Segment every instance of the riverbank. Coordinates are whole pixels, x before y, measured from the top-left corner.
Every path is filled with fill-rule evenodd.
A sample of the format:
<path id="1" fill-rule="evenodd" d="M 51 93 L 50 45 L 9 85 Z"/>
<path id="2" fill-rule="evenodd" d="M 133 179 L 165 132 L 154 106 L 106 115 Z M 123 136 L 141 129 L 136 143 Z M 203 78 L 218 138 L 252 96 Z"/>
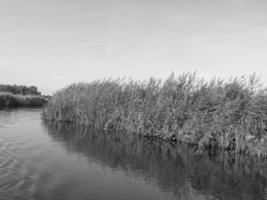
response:
<path id="1" fill-rule="evenodd" d="M 0 106 L 1 108 L 20 107 L 40 107 L 44 106 L 47 102 L 48 100 L 47 98 L 40 95 L 26 95 L 14 94 L 7 92 L 0 92 Z"/>
<path id="2" fill-rule="evenodd" d="M 184 74 L 176 78 L 173 75 L 163 82 L 163 81 L 151 78 L 148 82 L 141 82 L 117 80 L 111 80 L 97 81 L 90 83 L 73 84 L 57 92 L 48 103 L 43 113 L 44 119 L 48 120 L 70 122 L 80 125 L 84 125 L 97 128 L 127 131 L 146 136 L 156 137 L 173 142 L 180 141 L 187 143 L 197 144 L 200 149 L 207 148 L 221 148 L 239 153 L 243 153 L 259 157 L 267 157 L 267 97 L 266 90 L 262 88 L 254 76 L 247 78 L 233 79 L 228 81 L 220 80 L 205 81 L 196 77 L 195 74 Z"/>

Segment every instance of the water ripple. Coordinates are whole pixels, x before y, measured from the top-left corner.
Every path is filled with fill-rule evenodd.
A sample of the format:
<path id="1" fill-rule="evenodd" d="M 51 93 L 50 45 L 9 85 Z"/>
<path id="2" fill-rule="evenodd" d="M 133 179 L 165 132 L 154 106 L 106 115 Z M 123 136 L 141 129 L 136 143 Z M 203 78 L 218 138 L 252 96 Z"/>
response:
<path id="1" fill-rule="evenodd" d="M 26 167 L 24 166 L 22 162 L 18 160 L 12 151 L 12 145 L 6 140 L 1 140 L 0 143 L 0 197 L 6 199 L 30 199 L 30 191 L 33 186 L 31 185 L 34 183 L 33 178 L 30 174 Z"/>

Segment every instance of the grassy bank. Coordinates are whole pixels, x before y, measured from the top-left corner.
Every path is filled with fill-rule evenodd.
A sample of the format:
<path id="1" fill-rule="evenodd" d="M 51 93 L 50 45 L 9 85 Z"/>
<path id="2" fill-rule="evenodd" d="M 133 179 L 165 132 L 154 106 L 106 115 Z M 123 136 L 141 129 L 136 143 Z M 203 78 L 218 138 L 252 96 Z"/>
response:
<path id="1" fill-rule="evenodd" d="M 85 125 L 93 127 L 117 130 L 122 130 L 146 136 L 151 136 L 160 138 L 174 142 L 178 140 L 188 143 L 196 144 L 201 148 L 222 148 L 234 151 L 237 153 L 243 152 L 258 157 L 265 157 L 267 154 L 267 95 L 266 90 L 261 88 L 254 76 L 247 78 L 232 79 L 228 81 L 218 80 L 206 81 L 196 78 L 195 74 L 184 74 L 178 77 L 171 76 L 165 81 L 157 80 L 152 78 L 145 82 L 141 82 L 117 80 L 111 80 L 97 81 L 87 84 L 84 83 L 74 84 L 57 92 L 48 103 L 43 114 L 45 119 L 50 120 L 70 122 L 81 125 Z"/>
<path id="2" fill-rule="evenodd" d="M 44 105 L 47 101 L 47 98 L 41 96 L 35 95 L 20 95 L 4 92 L 0 92 L 0 108 L 12 107 L 40 107 Z"/>

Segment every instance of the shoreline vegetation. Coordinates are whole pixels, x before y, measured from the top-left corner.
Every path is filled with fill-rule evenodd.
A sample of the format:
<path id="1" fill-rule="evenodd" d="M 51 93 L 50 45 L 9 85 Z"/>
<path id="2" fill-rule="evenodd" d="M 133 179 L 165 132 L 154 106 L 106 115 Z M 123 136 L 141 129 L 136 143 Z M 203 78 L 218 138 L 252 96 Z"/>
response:
<path id="1" fill-rule="evenodd" d="M 30 86 L 30 87 L 19 85 L 12 85 L 14 86 L 8 85 L 0 85 L 0 108 L 24 107 L 40 107 L 44 106 L 47 102 L 49 97 L 43 96 L 41 94 L 35 86 Z"/>
<path id="2" fill-rule="evenodd" d="M 145 136 L 158 138 L 172 142 L 181 141 L 190 144 L 198 145 L 199 149 L 214 149 L 219 148 L 239 153 L 244 153 L 259 158 L 265 158 L 267 155 L 267 89 L 261 87 L 258 79 L 253 75 L 249 77 L 233 78 L 227 81 L 216 79 L 209 81 L 197 78 L 195 73 L 186 73 L 176 77 L 172 74 L 169 78 L 164 81 L 158 79 L 150 78 L 148 81 L 140 82 L 130 80 L 126 81 L 122 79 L 97 81 L 90 83 L 81 83 L 73 84 L 55 93 L 48 102 L 43 112 L 44 119 L 54 121 L 67 122 L 90 127 L 116 131 L 126 131 Z"/>

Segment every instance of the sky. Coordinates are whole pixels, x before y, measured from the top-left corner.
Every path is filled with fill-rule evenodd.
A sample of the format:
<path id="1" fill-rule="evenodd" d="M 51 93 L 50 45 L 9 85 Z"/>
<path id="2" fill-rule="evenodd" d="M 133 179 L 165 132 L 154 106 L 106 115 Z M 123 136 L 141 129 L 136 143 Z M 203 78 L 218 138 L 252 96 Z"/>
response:
<path id="1" fill-rule="evenodd" d="M 0 0 L 0 84 L 13 84 L 36 85 L 43 94 L 52 94 L 59 89 L 75 82 L 88 82 L 98 79 L 124 77 L 139 80 L 147 79 L 152 76 L 158 78 L 166 78 L 173 72 L 177 74 L 196 71 L 199 76 L 209 79 L 213 77 L 230 78 L 228 77 L 247 75 L 254 73 L 261 77 L 262 82 L 267 86 L 267 1 L 263 0 Z"/>

